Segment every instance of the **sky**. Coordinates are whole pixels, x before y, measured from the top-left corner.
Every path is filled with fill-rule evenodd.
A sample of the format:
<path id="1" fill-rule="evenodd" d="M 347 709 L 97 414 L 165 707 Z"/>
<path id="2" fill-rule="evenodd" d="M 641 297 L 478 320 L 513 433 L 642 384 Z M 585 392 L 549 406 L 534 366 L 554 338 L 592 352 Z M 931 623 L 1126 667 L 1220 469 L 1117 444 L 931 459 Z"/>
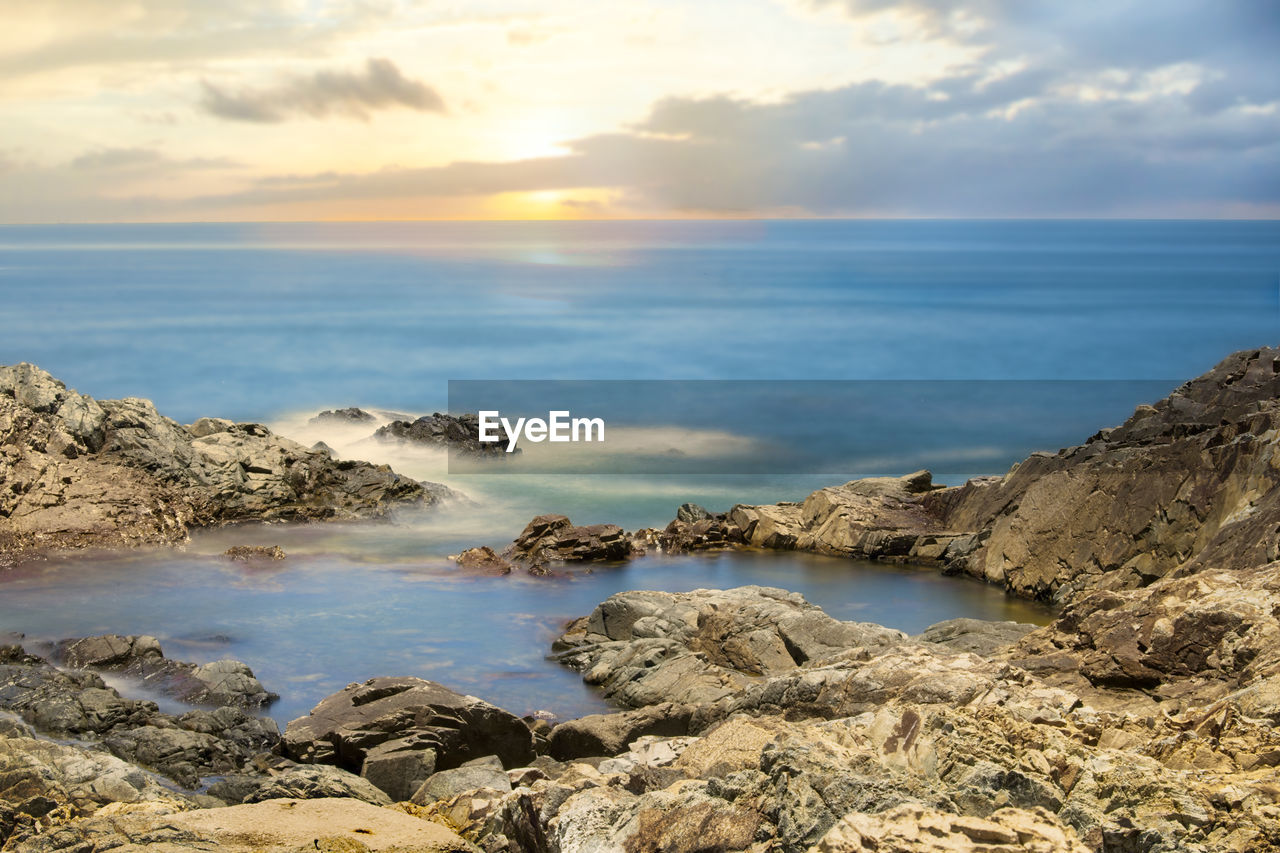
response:
<path id="1" fill-rule="evenodd" d="M 465 0 L 4 0 L 0 7 L 0 223 L 168 221 L 756 217 L 1041 217 L 1276 218 L 1280 212 L 1280 1 L 1252 0 Z"/>

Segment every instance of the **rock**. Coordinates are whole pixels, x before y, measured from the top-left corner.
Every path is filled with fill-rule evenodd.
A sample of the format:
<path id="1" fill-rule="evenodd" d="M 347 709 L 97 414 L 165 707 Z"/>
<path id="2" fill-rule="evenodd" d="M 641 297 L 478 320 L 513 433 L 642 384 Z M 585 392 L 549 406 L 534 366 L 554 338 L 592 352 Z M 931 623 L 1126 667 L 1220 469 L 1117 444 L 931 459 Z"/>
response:
<path id="1" fill-rule="evenodd" d="M 194 787 L 201 776 L 238 771 L 255 754 L 272 749 L 280 738 L 273 722 L 253 717 L 234 707 L 192 711 L 177 717 L 160 713 L 155 703 L 123 698 L 91 671 L 61 672 L 35 656 L 15 654 L 11 649 L 0 669 L 0 708 L 19 714 L 38 731 L 63 738 L 95 737 L 118 758 L 141 764 L 166 775 L 185 787 Z"/>
<path id="2" fill-rule="evenodd" d="M 696 504 L 690 503 L 685 503 L 678 508 L 677 515 L 677 520 L 687 523 L 691 523 L 712 518 L 712 514 L 704 508 Z"/>
<path id="3" fill-rule="evenodd" d="M 811 848 L 811 853 L 861 853 L 866 850 L 887 853 L 1023 853 L 1087 853 L 1088 848 L 1082 844 L 1070 828 L 1064 826 L 1045 810 L 1000 809 L 985 819 L 942 812 L 913 804 L 899 806 L 880 814 L 851 813 L 827 832 L 818 844 Z"/>
<path id="4" fill-rule="evenodd" d="M 178 808 L 188 808 L 190 799 L 160 785 L 153 776 L 111 755 L 31 737 L 8 735 L 0 738 L 0 803 L 8 803 L 17 813 L 40 817 L 35 811 L 62 808 L 70 815 L 87 815 L 110 803 L 131 803 L 149 801 L 166 801 Z"/>
<path id="5" fill-rule="evenodd" d="M 259 424 L 234 424 L 218 419 L 201 419 L 187 428 L 158 414 L 151 402 L 135 398 L 99 402 L 72 391 L 38 367 L 22 364 L 0 368 L 0 470 L 7 485 L 0 497 L 0 560 L 10 563 L 26 555 L 64 548 L 111 547 L 183 541 L 191 528 L 251 520 L 299 520 L 379 516 L 397 506 L 433 502 L 423 485 L 380 466 L 336 459 L 275 435 Z"/>
<path id="6" fill-rule="evenodd" d="M 632 742 L 645 735 L 674 736 L 687 734 L 693 710 L 690 706 L 671 703 L 663 703 L 633 711 L 587 716 L 561 723 L 552 729 L 549 740 L 548 751 L 553 758 L 564 761 L 590 756 L 613 756 L 625 751 Z"/>
<path id="7" fill-rule="evenodd" d="M 918 641 L 942 644 L 958 650 L 967 651 L 988 658 L 998 651 L 1016 643 L 1025 635 L 1037 629 L 1036 625 L 1009 621 L 1001 622 L 987 621 L 969 618 L 958 618 L 937 623 L 928 627 L 925 631 L 913 638 Z"/>
<path id="8" fill-rule="evenodd" d="M 581 527 L 573 526 L 567 517 L 560 515 L 540 515 L 531 520 L 517 539 L 503 551 L 501 557 L 505 560 L 537 569 L 555 563 L 591 561 L 615 561 L 629 559 L 635 551 L 631 540 L 621 528 L 615 525 L 604 524 Z"/>
<path id="9" fill-rule="evenodd" d="M 232 560 L 241 562 L 262 561 L 277 561 L 285 559 L 286 553 L 278 546 L 241 546 L 232 546 L 223 553 Z"/>
<path id="10" fill-rule="evenodd" d="M 905 634 L 875 625 L 836 621 L 794 593 L 763 587 L 744 587 L 731 590 L 696 590 L 690 593 L 636 592 L 619 593 L 597 607 L 588 618 L 572 623 L 553 647 L 560 661 L 584 672 L 584 681 L 602 687 L 606 696 L 627 707 L 640 707 L 662 703 L 709 704 L 746 688 L 758 677 L 792 670 L 805 663 L 854 648 L 883 648 L 905 640 Z"/>
<path id="11" fill-rule="evenodd" d="M 511 455 L 507 453 L 509 439 L 502 430 L 498 430 L 499 440 L 495 442 L 480 442 L 479 437 L 479 415 L 469 413 L 457 416 L 437 413 L 411 421 L 395 420 L 379 428 L 375 433 L 375 437 L 384 441 L 397 441 L 446 448 L 451 452 L 469 457 L 504 458 L 521 452 L 518 447 Z"/>
<path id="12" fill-rule="evenodd" d="M 63 640 L 54 647 L 53 660 L 73 668 L 115 672 L 137 679 L 149 689 L 187 703 L 217 706 L 226 705 L 253 710 L 267 706 L 279 698 L 277 694 L 267 691 L 246 664 L 230 659 L 199 665 L 165 658 L 159 642 L 153 637 L 143 636 L 101 635 L 93 637 Z"/>
<path id="13" fill-rule="evenodd" d="M 460 853 L 476 849 L 440 824 L 414 817 L 400 811 L 345 798 L 300 800 L 276 799 L 260 803 L 182 812 L 160 809 L 121 809 L 64 823 L 49 832 L 32 834 L 10 842 L 9 849 L 19 853 L 55 853 L 95 850 L 133 851 L 148 848 L 176 853 L 216 850 L 231 853 L 257 853 L 264 850 L 281 851 L 319 850 L 334 853 L 357 853 L 361 851 L 419 851 L 423 853 Z"/>
<path id="14" fill-rule="evenodd" d="M 426 805 L 436 801 L 452 798 L 464 792 L 485 789 L 504 792 L 513 790 L 510 780 L 504 770 L 486 766 L 464 766 L 438 772 L 431 776 L 413 793 L 411 801 L 416 804 Z"/>
<path id="15" fill-rule="evenodd" d="M 325 765 L 295 765 L 259 783 L 239 801 L 245 803 L 253 803 L 276 799 L 292 799 L 305 800 L 325 798 L 349 798 L 376 805 L 389 805 L 393 799 L 369 781 L 336 767 Z"/>
<path id="16" fill-rule="evenodd" d="M 309 424 L 321 424 L 329 422 L 348 424 L 372 423 L 378 421 L 375 416 L 359 408 L 352 407 L 334 410 L 326 410 L 311 418 Z"/>
<path id="17" fill-rule="evenodd" d="M 396 741 L 396 751 L 433 750 L 436 770 L 452 769 L 474 758 L 496 754 L 507 767 L 525 766 L 533 757 L 533 736 L 527 726 L 517 717 L 474 697 L 460 695 L 438 684 L 421 679 L 383 677 L 352 685 L 320 702 L 308 716 L 289 722 L 281 745 L 288 756 L 300 762 L 335 764 L 358 774 L 373 748 Z"/>
<path id="18" fill-rule="evenodd" d="M 512 570 L 512 565 L 487 546 L 482 546 L 465 550 L 454 559 L 459 567 L 468 571 L 484 574 L 497 575 L 509 574 Z"/>
<path id="19" fill-rule="evenodd" d="M 395 801 L 407 801 L 435 773 L 437 761 L 436 751 L 430 748 L 424 749 L 412 738 L 387 741 L 368 750 L 361 768 L 361 775 L 383 791 Z"/>

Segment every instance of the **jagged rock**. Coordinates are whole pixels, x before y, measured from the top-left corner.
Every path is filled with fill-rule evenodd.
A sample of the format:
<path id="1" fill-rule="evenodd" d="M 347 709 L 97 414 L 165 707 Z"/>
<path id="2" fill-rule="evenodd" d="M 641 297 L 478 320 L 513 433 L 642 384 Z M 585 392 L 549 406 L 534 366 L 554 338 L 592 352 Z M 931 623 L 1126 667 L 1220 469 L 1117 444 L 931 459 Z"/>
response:
<path id="1" fill-rule="evenodd" d="M 386 441 L 400 441 L 446 448 L 451 452 L 466 456 L 506 458 L 509 439 L 502 430 L 498 429 L 499 441 L 482 443 L 479 439 L 479 415 L 469 413 L 457 416 L 438 413 L 411 421 L 397 419 L 375 431 L 375 438 Z M 518 447 L 512 454 L 521 452 Z"/>
<path id="2" fill-rule="evenodd" d="M 1016 643 L 1027 634 L 1037 629 L 1036 625 L 1009 621 L 999 622 L 962 617 L 937 623 L 928 627 L 925 631 L 913 638 L 918 641 L 936 643 L 989 658 L 998 651 Z"/>
<path id="3" fill-rule="evenodd" d="M 199 665 L 165 658 L 158 639 L 146 636 L 100 635 L 92 637 L 63 640 L 54 647 L 53 660 L 73 668 L 117 672 L 138 679 L 150 689 L 187 703 L 259 709 L 277 700 L 279 696 L 265 689 L 246 664 L 230 659 Z"/>
<path id="4" fill-rule="evenodd" d="M 465 550 L 454 559 L 459 567 L 468 571 L 485 574 L 498 575 L 510 574 L 513 567 L 510 563 L 487 546 L 482 546 Z"/>
<path id="5" fill-rule="evenodd" d="M 1202 571 L 1186 577 L 1171 577 L 1139 590 L 1097 592 L 1077 598 L 1048 629 L 1028 634 L 1019 644 L 1000 652 L 1000 657 L 1069 689 L 1106 688 L 1139 688 L 1176 710 L 1190 704 L 1206 704 L 1280 673 L 1280 562 L 1236 571 Z"/>
<path id="6" fill-rule="evenodd" d="M 696 590 L 690 593 L 636 592 L 619 593 L 597 607 L 590 616 L 572 623 L 553 646 L 562 662 L 584 672 L 584 681 L 602 687 L 606 696 L 625 706 L 638 707 L 662 703 L 705 704 L 724 698 L 748 687 L 756 677 L 792 670 L 804 663 L 856 647 L 882 648 L 906 640 L 903 633 L 867 623 L 846 623 L 833 619 L 795 593 L 764 587 L 746 587 L 730 590 Z"/>
<path id="7" fill-rule="evenodd" d="M 432 502 L 423 486 L 384 467 L 356 461 L 340 461 L 273 434 L 261 425 L 202 419 L 187 428 L 158 414 L 150 401 L 134 398 L 99 402 L 69 389 L 33 364 L 0 367 L 0 467 L 7 485 L 0 497 L 0 557 L 9 562 L 27 553 L 50 549 L 182 541 L 190 528 L 247 520 L 348 518 L 384 514 L 398 504 Z"/>
<path id="8" fill-rule="evenodd" d="M 475 758 L 495 754 L 507 767 L 524 766 L 533 758 L 533 736 L 523 720 L 477 698 L 458 694 L 438 684 L 421 679 L 383 677 L 352 685 L 320 702 L 308 716 L 288 723 L 282 744 L 287 756 L 303 763 L 332 763 L 358 774 L 374 748 L 394 742 L 396 751 L 433 750 L 435 770 L 451 769 Z"/>
<path id="9" fill-rule="evenodd" d="M 629 536 L 617 525 L 605 524 L 575 527 L 567 517 L 560 515 L 540 515 L 531 520 L 517 539 L 501 553 L 504 560 L 537 569 L 553 563 L 569 562 L 625 560 L 632 556 L 635 549 Z"/>
<path id="10" fill-rule="evenodd" d="M 1040 853 L 1087 853 L 1088 849 L 1079 841 L 1074 832 L 1042 809 L 1028 810 L 1009 808 L 1001 809 L 984 818 L 947 813 L 913 804 L 899 806 L 878 815 L 855 813 L 847 815 L 828 832 L 809 853 L 862 853 L 867 850 L 882 853 Z"/>
<path id="11" fill-rule="evenodd" d="M 677 515 L 677 520 L 686 523 L 690 523 L 713 518 L 712 514 L 704 508 L 699 505 L 691 503 L 685 503 L 678 508 Z"/>
<path id="12" fill-rule="evenodd" d="M 237 771 L 253 754 L 272 749 L 280 738 L 273 722 L 253 717 L 234 707 L 192 711 L 177 717 L 161 713 L 154 702 L 125 699 L 93 673 L 85 671 L 62 672 L 35 656 L 19 654 L 10 646 L 0 667 L 0 708 L 16 713 L 41 732 L 61 737 L 96 736 L 117 757 L 150 767 L 185 786 L 194 787 L 200 776 Z"/>
<path id="13" fill-rule="evenodd" d="M 108 804 L 153 801 L 169 802 L 178 808 L 190 807 L 191 799 L 160 786 L 153 776 L 109 754 L 21 735 L 0 736 L 0 844 L 4 841 L 17 825 L 31 825 L 31 819 L 42 817 L 55 810 L 71 816 L 87 815 Z M 11 812 L 7 821 L 3 818 L 5 804 Z"/>
<path id="14" fill-rule="evenodd" d="M 247 562 L 260 560 L 269 561 L 278 561 L 286 558 L 285 552 L 278 546 L 246 546 L 242 545 L 229 548 L 223 554 L 234 561 Z"/>
<path id="15" fill-rule="evenodd" d="M 336 410 L 325 410 L 310 419 L 309 423 L 316 424 L 322 424 L 326 422 L 333 422 L 347 424 L 372 423 L 378 421 L 375 416 L 357 407 L 350 407 Z"/>

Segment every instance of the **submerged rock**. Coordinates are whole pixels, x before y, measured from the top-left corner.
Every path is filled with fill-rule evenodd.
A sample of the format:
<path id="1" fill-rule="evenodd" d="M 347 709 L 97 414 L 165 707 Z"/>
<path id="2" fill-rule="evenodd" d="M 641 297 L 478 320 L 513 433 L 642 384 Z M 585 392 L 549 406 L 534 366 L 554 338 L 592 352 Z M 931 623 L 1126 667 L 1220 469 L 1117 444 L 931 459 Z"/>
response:
<path id="1" fill-rule="evenodd" d="M 263 561 L 280 561 L 286 558 L 285 552 L 278 546 L 251 546 L 242 545 L 229 548 L 223 554 L 234 561 L 242 562 Z"/>

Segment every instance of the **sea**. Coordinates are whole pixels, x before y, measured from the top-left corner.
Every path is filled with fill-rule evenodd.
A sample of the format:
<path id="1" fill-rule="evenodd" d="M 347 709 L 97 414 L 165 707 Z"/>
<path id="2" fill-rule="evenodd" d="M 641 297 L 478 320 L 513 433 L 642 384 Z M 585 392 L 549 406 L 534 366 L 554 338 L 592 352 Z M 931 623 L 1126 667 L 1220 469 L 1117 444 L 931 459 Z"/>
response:
<path id="1" fill-rule="evenodd" d="M 1275 344 L 1280 338 L 1280 222 L 1252 221 L 787 221 L 441 222 L 0 226 L 0 363 L 33 362 L 79 391 L 99 398 L 144 397 L 180 423 L 210 415 L 266 424 L 283 435 L 448 485 L 464 499 L 383 521 L 300 526 L 252 525 L 196 533 L 184 548 L 77 554 L 23 564 L 0 575 L 0 631 L 25 633 L 28 643 L 107 632 L 156 635 L 170 656 L 200 662 L 228 657 L 244 660 L 281 699 L 269 712 L 282 725 L 345 684 L 378 675 L 419 675 L 516 711 L 566 717 L 603 710 L 603 699 L 547 656 L 562 625 L 620 590 L 770 585 L 798 591 L 838 618 L 874 621 L 912 633 L 958 615 L 1044 623 L 1052 607 L 1007 597 L 1000 589 L 926 570 L 788 553 L 743 552 L 667 557 L 567 570 L 554 577 L 476 577 L 458 571 L 449 557 L 472 545 L 505 545 L 538 513 L 561 512 L 576 522 L 662 527 L 686 500 L 723 512 L 735 504 L 798 500 L 822 485 L 929 468 L 940 483 L 1003 473 L 1028 453 L 1077 445 L 1237 350 Z M 573 448 L 572 464 L 541 464 L 538 447 L 484 470 L 458 466 L 439 452 L 376 441 L 373 428 L 394 419 L 466 408 L 495 388 L 532 404 L 569 385 L 585 414 L 604 416 L 615 456 L 582 456 L 603 448 Z M 280 563 L 244 565 L 220 556 L 234 544 L 279 544 L 290 556 Z M 373 425 L 313 421 L 320 410 L 350 406 L 374 413 Z"/>

